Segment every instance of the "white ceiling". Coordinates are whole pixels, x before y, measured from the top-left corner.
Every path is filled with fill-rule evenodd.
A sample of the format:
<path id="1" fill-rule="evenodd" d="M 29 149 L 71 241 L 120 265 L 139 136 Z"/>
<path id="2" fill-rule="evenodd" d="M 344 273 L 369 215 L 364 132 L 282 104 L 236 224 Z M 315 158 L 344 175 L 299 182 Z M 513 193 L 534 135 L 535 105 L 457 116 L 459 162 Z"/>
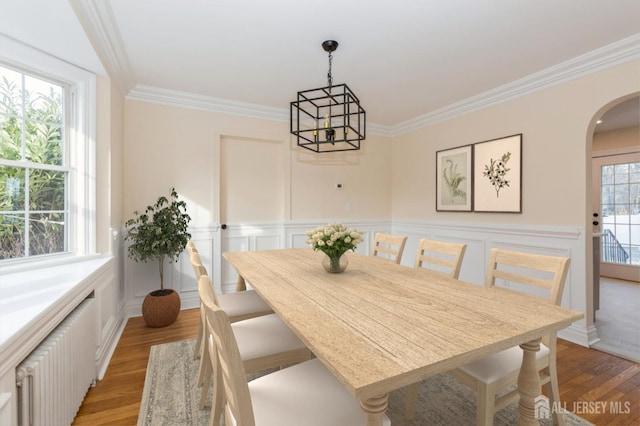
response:
<path id="1" fill-rule="evenodd" d="M 329 0 L 317 1 L 291 0 L 9 0 L 3 0 L 0 31 L 94 71 L 103 73 L 98 56 L 125 93 L 160 88 L 286 111 L 298 91 L 327 85 L 328 56 L 321 48 L 322 40 L 333 39 L 341 43 L 333 58 L 333 84 L 347 83 L 360 99 L 370 122 L 390 128 L 506 88 L 529 85 L 590 61 L 594 63 L 612 52 L 627 60 L 640 56 L 640 1 L 636 0 L 482 0 Z M 82 26 L 99 54 L 95 55 L 82 31 Z"/>

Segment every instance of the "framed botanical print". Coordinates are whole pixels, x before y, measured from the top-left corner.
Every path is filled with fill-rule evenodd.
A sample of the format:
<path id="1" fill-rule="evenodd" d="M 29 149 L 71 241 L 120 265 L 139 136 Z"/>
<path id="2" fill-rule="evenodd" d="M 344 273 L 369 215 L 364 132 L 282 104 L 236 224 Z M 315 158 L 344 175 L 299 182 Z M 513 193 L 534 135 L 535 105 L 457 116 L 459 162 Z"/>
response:
<path id="1" fill-rule="evenodd" d="M 522 184 L 522 134 L 514 135 L 474 144 L 474 212 L 501 212 L 522 213 L 522 200 L 521 196 Z"/>
<path id="2" fill-rule="evenodd" d="M 473 189 L 472 182 L 473 149 L 472 145 L 459 147 L 436 152 L 436 211 L 472 211 L 473 207 L 473 198 L 472 193 Z"/>

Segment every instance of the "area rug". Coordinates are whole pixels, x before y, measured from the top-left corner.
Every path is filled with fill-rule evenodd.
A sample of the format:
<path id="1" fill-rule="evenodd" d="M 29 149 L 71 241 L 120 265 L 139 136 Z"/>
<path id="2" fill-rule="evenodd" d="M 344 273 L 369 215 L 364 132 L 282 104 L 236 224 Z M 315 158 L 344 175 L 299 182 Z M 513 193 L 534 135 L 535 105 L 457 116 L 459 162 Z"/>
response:
<path id="1" fill-rule="evenodd" d="M 191 339 L 154 346 L 151 348 L 137 426 L 150 426 L 207 425 L 210 412 L 209 408 L 200 411 L 198 404 L 202 389 L 196 386 L 198 367 L 198 360 L 192 359 L 196 339 Z M 387 414 L 390 418 L 393 426 L 452 426 L 456 425 L 465 426 L 476 424 L 475 394 L 471 390 L 444 373 L 422 381 L 420 386 L 416 416 L 410 421 L 404 420 L 405 390 L 398 390 L 390 393 Z M 517 424 L 517 404 L 514 403 L 495 414 L 494 425 L 508 426 Z M 564 415 L 567 426 L 593 426 L 592 424 L 572 414 L 568 413 Z M 553 425 L 551 420 L 541 419 L 541 425 Z"/>

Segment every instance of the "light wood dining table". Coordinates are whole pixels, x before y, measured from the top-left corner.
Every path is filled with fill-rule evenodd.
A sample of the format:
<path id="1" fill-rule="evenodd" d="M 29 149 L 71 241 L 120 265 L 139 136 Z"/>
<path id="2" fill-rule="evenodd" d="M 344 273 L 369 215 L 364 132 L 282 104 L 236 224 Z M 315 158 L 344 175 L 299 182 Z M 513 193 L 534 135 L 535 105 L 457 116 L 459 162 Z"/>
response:
<path id="1" fill-rule="evenodd" d="M 564 328 L 583 317 L 583 313 L 551 305 L 534 297 L 499 288 L 489 288 L 453 279 L 428 269 L 416 270 L 376 257 L 347 253 L 349 265 L 343 273 L 333 274 L 326 272 L 320 264 L 323 254 L 308 248 L 223 253 L 224 257 L 239 273 L 237 289 L 242 290 L 247 281 L 350 392 L 358 399 L 365 414 L 367 426 L 381 426 L 381 414 L 386 410 L 389 392 L 459 366 L 486 355 L 518 345 L 522 346 L 524 357 L 518 384 L 520 394 L 519 425 L 539 424 L 534 414 L 535 399 L 542 393 L 534 353 L 539 350 L 541 336 Z"/>

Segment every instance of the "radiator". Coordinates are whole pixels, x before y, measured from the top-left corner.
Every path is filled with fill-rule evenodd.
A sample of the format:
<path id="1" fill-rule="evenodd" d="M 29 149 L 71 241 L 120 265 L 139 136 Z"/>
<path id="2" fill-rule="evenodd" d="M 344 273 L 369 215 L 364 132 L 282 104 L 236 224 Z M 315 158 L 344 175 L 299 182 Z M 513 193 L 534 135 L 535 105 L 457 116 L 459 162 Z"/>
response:
<path id="1" fill-rule="evenodd" d="M 96 312 L 93 298 L 87 298 L 70 313 L 16 369 L 18 426 L 67 425 L 71 424 L 89 388 L 94 382 L 96 375 Z"/>

